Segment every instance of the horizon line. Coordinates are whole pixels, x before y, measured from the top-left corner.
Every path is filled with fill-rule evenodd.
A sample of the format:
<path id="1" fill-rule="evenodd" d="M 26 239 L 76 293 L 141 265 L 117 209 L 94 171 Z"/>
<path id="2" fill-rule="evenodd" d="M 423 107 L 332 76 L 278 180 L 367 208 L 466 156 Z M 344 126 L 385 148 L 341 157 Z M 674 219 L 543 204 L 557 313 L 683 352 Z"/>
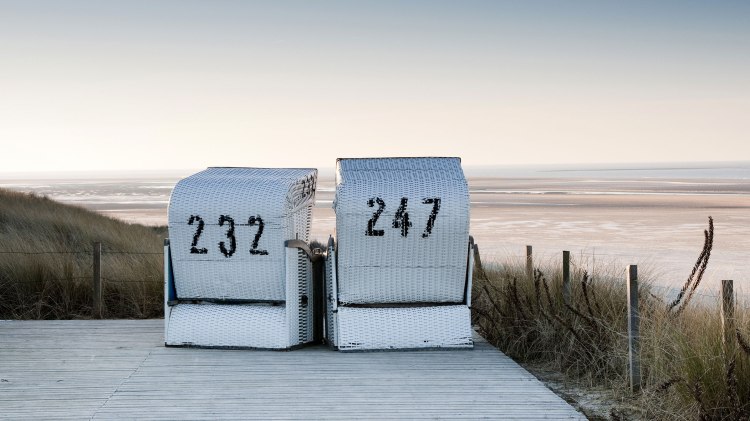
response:
<path id="1" fill-rule="evenodd" d="M 617 171 L 667 171 L 729 169 L 733 168 L 750 170 L 750 160 L 737 160 L 735 161 L 679 161 L 657 162 L 617 162 L 583 163 L 531 164 L 493 164 L 461 165 L 468 172 L 477 172 L 511 170 L 521 170 L 534 171 L 542 173 L 562 172 Z M 96 175 L 117 178 L 137 175 L 142 177 L 149 176 L 180 177 L 204 170 L 206 168 L 173 168 L 169 169 L 101 169 L 67 170 L 0 171 L 0 179 L 15 179 L 53 177 L 57 178 L 70 177 L 75 178 Z M 335 166 L 316 167 L 321 175 L 331 176 L 335 170 Z"/>

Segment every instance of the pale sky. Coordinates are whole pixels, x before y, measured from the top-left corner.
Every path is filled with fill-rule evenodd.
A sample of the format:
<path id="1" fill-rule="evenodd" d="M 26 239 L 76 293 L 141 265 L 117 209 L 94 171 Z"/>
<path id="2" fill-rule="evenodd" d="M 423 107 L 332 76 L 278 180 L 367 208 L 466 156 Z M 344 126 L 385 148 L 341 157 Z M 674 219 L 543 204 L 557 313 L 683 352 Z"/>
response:
<path id="1" fill-rule="evenodd" d="M 331 167 L 337 157 L 394 156 L 461 156 L 465 165 L 493 165 L 750 160 L 750 2 L 732 1 L 408 1 L 272 2 L 224 1 L 0 1 L 0 171 L 146 170 L 235 166 Z"/>

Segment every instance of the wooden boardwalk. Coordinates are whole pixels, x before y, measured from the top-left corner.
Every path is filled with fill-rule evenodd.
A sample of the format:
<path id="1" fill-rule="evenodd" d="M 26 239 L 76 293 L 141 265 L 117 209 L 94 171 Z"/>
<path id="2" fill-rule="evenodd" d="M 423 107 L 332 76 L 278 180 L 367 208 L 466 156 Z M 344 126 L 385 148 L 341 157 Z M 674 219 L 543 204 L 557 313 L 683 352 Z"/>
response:
<path id="1" fill-rule="evenodd" d="M 163 320 L 104 320 L 100 321 L 0 321 L 0 418 L 19 419 L 347 419 L 586 419 L 514 362 L 478 337 L 475 350 L 360 353 L 342 354 L 319 345 L 290 352 L 169 348 L 163 346 Z"/>

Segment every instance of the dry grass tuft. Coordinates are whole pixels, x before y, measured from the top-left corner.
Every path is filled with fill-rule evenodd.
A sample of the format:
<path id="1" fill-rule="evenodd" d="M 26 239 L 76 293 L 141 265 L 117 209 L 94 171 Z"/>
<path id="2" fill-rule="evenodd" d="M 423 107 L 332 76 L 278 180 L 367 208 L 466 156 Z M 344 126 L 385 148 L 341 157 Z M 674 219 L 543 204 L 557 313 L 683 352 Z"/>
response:
<path id="1" fill-rule="evenodd" d="M 709 226 L 708 230 L 704 230 L 704 245 L 697 261 L 693 268 L 691 273 L 675 300 L 668 306 L 668 310 L 672 310 L 678 305 L 680 305 L 674 313 L 678 315 L 688 304 L 694 295 L 695 291 L 700 283 L 707 266 L 713 246 L 714 227 L 712 217 L 709 216 Z M 687 291 L 687 298 L 680 304 Z"/>

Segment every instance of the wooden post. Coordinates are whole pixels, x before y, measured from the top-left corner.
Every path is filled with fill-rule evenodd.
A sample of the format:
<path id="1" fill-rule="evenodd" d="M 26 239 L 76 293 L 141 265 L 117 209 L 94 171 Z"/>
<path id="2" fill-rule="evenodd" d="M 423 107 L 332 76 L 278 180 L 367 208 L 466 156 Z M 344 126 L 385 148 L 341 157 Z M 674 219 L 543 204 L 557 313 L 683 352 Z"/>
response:
<path id="1" fill-rule="evenodd" d="M 733 280 L 722 280 L 721 291 L 722 304 L 721 308 L 722 340 L 723 349 L 727 362 L 731 361 L 734 357 L 736 348 L 734 310 L 734 305 Z"/>
<path id="2" fill-rule="evenodd" d="M 93 316 L 96 318 L 102 318 L 102 306 L 101 261 L 101 242 L 95 242 L 93 245 Z"/>
<path id="3" fill-rule="evenodd" d="M 638 294 L 637 265 L 629 265 L 627 269 L 627 287 L 628 309 L 628 330 L 629 352 L 628 354 L 629 366 L 630 389 L 633 394 L 641 390 L 641 380 L 639 336 L 639 323 L 640 325 L 638 306 Z"/>
<path id="4" fill-rule="evenodd" d="M 477 244 L 474 244 L 473 250 L 474 256 L 474 264 L 475 268 L 474 269 L 477 277 L 480 278 L 486 279 L 486 275 L 484 271 L 480 256 L 479 249 Z"/>
<path id="5" fill-rule="evenodd" d="M 533 267 L 532 246 L 527 244 L 526 249 L 526 267 L 527 277 L 531 282 L 533 279 Z"/>
<path id="6" fill-rule="evenodd" d="M 563 251 L 562 276 L 562 290 L 563 300 L 566 305 L 571 305 L 570 298 L 571 298 L 570 283 L 570 251 Z"/>

